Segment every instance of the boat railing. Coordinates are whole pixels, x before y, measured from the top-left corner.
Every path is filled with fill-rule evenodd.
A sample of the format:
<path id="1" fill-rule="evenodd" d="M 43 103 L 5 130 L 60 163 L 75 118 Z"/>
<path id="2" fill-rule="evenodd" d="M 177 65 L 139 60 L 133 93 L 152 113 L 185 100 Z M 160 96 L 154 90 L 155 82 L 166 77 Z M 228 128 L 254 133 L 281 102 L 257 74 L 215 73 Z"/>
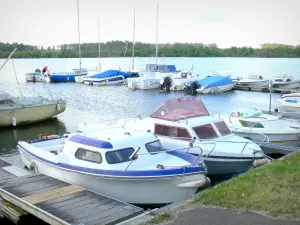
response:
<path id="1" fill-rule="evenodd" d="M 188 154 L 189 150 L 192 148 L 199 148 L 201 152 L 197 157 L 195 161 L 192 163 L 190 164 L 193 166 L 195 166 L 199 159 L 203 154 L 203 149 L 199 146 L 190 146 L 187 148 L 171 149 L 166 149 L 162 151 L 152 152 L 138 153 L 140 149 L 141 148 L 137 148 L 132 154 L 129 158 L 131 160 L 127 167 L 126 166 L 125 171 L 128 170 L 128 169 L 135 160 L 133 159 L 141 155 L 145 155 L 162 154 L 170 152 L 178 151 L 183 152 L 186 154 Z M 202 161 L 197 164 L 202 165 L 204 161 L 204 158 Z M 173 167 L 186 167 L 184 166 L 172 166 Z M 191 166 L 189 165 L 185 165 L 187 166 Z M 171 166 L 167 166 L 167 167 L 171 167 Z M 207 157 L 206 155 L 205 160 Z M 159 165 L 158 163 L 157 167 Z"/>
<path id="2" fill-rule="evenodd" d="M 172 122 L 178 122 L 182 119 L 179 118 L 185 119 L 187 125 L 188 123 L 188 118 L 185 116 L 180 116 L 173 119 L 172 117 Z"/>
<path id="3" fill-rule="evenodd" d="M 108 123 L 109 126 L 112 126 L 114 121 L 115 121 L 115 123 L 120 120 L 124 120 L 124 122 L 122 126 L 120 124 L 120 127 L 125 127 L 123 126 L 127 125 L 127 121 L 130 120 L 135 120 L 136 118 L 125 118 L 127 119 L 121 118 L 113 118 L 115 119 L 102 120 L 98 122 L 99 125 L 103 124 Z M 137 116 L 136 117 L 141 120 L 143 118 L 139 115 Z M 125 123 L 126 121 L 126 125 Z"/>
<path id="4" fill-rule="evenodd" d="M 123 123 L 122 128 L 123 128 L 127 126 L 127 122 L 130 121 L 136 121 L 137 119 L 141 120 L 142 119 L 141 116 L 136 116 L 139 118 L 126 118 Z"/>

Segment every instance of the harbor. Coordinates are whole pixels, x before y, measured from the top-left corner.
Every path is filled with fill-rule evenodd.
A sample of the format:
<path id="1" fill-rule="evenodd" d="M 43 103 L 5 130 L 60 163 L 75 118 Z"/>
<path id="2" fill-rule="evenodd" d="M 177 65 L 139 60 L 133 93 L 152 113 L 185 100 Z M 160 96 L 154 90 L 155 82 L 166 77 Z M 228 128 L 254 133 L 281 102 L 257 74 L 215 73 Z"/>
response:
<path id="1" fill-rule="evenodd" d="M 25 82 L 24 74 L 19 71 L 1 84 L 1 90 L 16 96 L 37 96 L 66 103 L 65 109 L 60 106 L 57 116 L 46 120 L 1 128 L 0 133 L 2 140 L 0 144 L 2 168 L 11 167 L 22 177 L 17 177 L 2 169 L 3 178 L 0 185 L 2 198 L 9 203 L 23 210 L 26 215 L 34 215 L 48 224 L 73 224 L 75 219 L 80 224 L 96 223 L 107 224 L 128 223 L 151 209 L 190 198 L 218 182 L 219 176 L 228 179 L 237 171 L 245 172 L 249 169 L 271 163 L 274 159 L 298 151 L 298 131 L 300 123 L 298 113 L 293 116 L 288 112 L 282 114 L 281 94 L 277 93 L 236 90 L 195 95 L 191 95 L 181 91 L 162 91 L 157 88 L 149 90 L 130 90 L 126 85 L 118 84 L 98 86 L 72 82 Z M 199 173 L 194 179 L 175 181 L 180 190 L 174 189 L 170 183 L 151 185 L 151 190 L 157 190 L 151 195 L 123 195 L 120 191 L 136 193 L 149 190 L 139 188 L 140 183 L 130 187 L 131 182 L 136 182 L 135 173 L 145 176 L 143 182 L 150 188 L 146 171 L 157 175 L 157 180 L 161 176 L 178 173 L 182 176 L 188 175 L 188 168 L 182 174 L 182 164 L 193 171 Z M 77 163 L 70 153 L 82 148 L 97 151 L 101 147 L 102 163 L 97 166 L 93 163 Z M 129 161 L 122 162 L 118 157 L 108 158 L 107 154 L 112 150 L 131 147 Z M 155 161 L 148 147 L 141 147 L 153 142 L 159 142 L 166 151 L 169 162 L 164 161 L 164 152 L 156 153 Z M 164 129 L 155 127 L 155 123 L 168 126 L 176 126 L 178 133 L 168 138 L 160 137 Z M 13 221 L 18 221 L 22 216 L 4 205 L 2 214 Z M 90 210 L 95 216 L 91 217 L 87 209 L 81 218 L 77 210 L 90 206 L 99 206 L 98 211 Z M 215 134 L 198 131 L 194 127 L 205 127 L 207 122 L 212 124 Z M 113 182 L 99 177 L 90 180 L 90 176 L 110 175 L 113 168 Z M 127 183 L 115 176 L 116 172 L 121 176 L 133 176 L 134 180 Z M 264 128 L 272 127 L 274 134 L 264 134 Z M 74 174 L 84 172 L 90 175 L 76 178 Z M 114 167 L 116 162 L 122 163 L 124 167 Z M 241 124 L 251 124 L 250 128 L 240 127 Z M 161 190 L 161 186 L 171 185 L 167 190 Z M 65 169 L 74 170 L 73 174 L 65 173 Z M 190 152 L 188 160 L 181 154 Z M 146 170 L 138 166 L 144 161 Z M 16 122 L 20 120 L 20 115 L 15 117 Z M 156 146 L 153 151 L 162 151 Z M 192 142 L 192 136 L 199 138 Z M 188 133 L 183 133 L 181 129 L 186 129 Z M 188 141 L 181 141 L 184 136 Z M 188 186 L 191 191 L 184 191 Z M 211 138 L 208 141 L 200 138 Z M 177 191 L 176 198 L 172 193 Z M 284 137 L 286 131 L 290 135 Z M 107 125 L 102 126 L 101 120 Z M 224 166 L 226 170 L 216 165 Z M 196 164 L 199 159 L 202 163 Z M 104 161 L 108 166 L 102 165 Z M 157 135 L 153 136 L 149 131 Z M 98 184 L 94 180 L 99 179 Z M 162 195 L 157 195 L 160 191 Z"/>

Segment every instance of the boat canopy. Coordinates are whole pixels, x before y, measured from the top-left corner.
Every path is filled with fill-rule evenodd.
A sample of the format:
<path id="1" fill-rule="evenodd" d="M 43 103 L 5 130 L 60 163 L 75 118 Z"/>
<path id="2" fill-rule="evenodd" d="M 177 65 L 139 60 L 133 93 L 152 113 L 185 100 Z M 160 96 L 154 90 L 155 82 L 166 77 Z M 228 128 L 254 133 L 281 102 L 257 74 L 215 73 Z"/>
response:
<path id="1" fill-rule="evenodd" d="M 229 77 L 225 76 L 210 76 L 212 77 L 207 77 L 198 81 L 201 86 L 213 87 L 223 85 L 232 84 L 232 80 Z"/>
<path id="2" fill-rule="evenodd" d="M 251 108 L 242 108 L 237 111 L 237 116 L 242 118 L 257 117 L 258 117 L 264 114 L 262 112 L 260 109 L 253 107 L 249 107 Z"/>
<path id="3" fill-rule="evenodd" d="M 194 98 L 190 97 L 190 98 L 183 97 L 183 98 L 170 99 L 163 102 L 163 104 L 149 117 L 159 119 L 171 121 L 176 120 L 180 120 L 197 117 L 204 116 L 209 116 L 209 113 L 204 104 L 200 98 Z"/>
<path id="4" fill-rule="evenodd" d="M 97 79 L 108 78 L 118 76 L 124 76 L 124 78 L 127 78 L 131 76 L 133 74 L 126 72 L 125 72 L 118 70 L 109 70 L 102 72 L 89 77 L 90 78 L 99 78 Z"/>
<path id="5" fill-rule="evenodd" d="M 167 65 L 151 64 L 146 64 L 146 72 L 159 72 L 164 73 L 175 72 L 177 71 L 175 65 Z"/>

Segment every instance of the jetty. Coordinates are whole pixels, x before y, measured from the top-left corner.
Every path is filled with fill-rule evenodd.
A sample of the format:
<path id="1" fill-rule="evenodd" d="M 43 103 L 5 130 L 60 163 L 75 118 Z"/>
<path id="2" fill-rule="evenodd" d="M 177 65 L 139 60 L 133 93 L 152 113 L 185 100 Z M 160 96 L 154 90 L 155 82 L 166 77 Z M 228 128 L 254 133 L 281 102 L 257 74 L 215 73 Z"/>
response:
<path id="1" fill-rule="evenodd" d="M 16 223 L 23 216 L 27 214 L 31 214 L 43 221 L 52 225 L 65 224 L 79 224 L 83 225 L 96 224 L 116 224 L 134 217 L 144 212 L 142 208 L 137 207 L 85 189 L 51 177 L 41 174 L 33 174 L 23 169 L 8 163 L 0 159 L 0 216 L 5 217 Z"/>

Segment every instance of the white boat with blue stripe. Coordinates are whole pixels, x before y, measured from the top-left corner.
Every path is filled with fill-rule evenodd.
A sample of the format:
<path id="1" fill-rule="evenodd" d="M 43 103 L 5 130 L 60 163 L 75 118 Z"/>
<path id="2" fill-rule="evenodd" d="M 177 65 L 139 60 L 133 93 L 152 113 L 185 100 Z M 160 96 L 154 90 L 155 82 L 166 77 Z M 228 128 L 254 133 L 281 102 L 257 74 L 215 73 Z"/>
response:
<path id="1" fill-rule="evenodd" d="M 18 144 L 18 148 L 22 159 L 28 168 L 36 171 L 68 182 L 102 194 L 125 202 L 136 204 L 167 204 L 189 198 L 197 192 L 198 188 L 208 186 L 209 180 L 206 176 L 207 171 L 204 163 L 197 157 L 189 154 L 185 154 L 184 150 L 179 150 L 167 151 L 163 149 L 160 142 L 154 134 L 120 128 L 111 128 L 100 131 L 85 133 L 77 133 L 61 136 L 63 137 L 27 142 L 21 140 Z"/>

